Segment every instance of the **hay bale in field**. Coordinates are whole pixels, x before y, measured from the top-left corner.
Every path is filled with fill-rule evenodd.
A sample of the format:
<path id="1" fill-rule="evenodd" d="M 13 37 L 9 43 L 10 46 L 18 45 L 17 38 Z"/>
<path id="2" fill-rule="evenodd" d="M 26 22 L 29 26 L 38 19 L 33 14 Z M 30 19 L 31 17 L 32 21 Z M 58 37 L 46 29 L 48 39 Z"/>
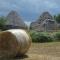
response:
<path id="1" fill-rule="evenodd" d="M 9 57 L 9 56 L 13 57 L 11 56 L 16 56 L 16 54 L 20 54 L 21 55 L 25 54 L 28 50 L 31 44 L 31 40 L 29 35 L 28 34 L 25 30 L 17 29 L 10 29 L 12 30 L 7 30 L 0 33 L 0 56 L 3 56 L 1 57 L 5 56 Z"/>
<path id="2" fill-rule="evenodd" d="M 16 43 L 17 41 L 16 42 L 16 37 L 11 34 L 12 33 L 5 31 L 7 32 L 1 32 L 0 35 L 0 57 L 7 57 L 12 56 L 10 57 L 15 56 L 16 56 L 18 48 L 18 44 Z"/>

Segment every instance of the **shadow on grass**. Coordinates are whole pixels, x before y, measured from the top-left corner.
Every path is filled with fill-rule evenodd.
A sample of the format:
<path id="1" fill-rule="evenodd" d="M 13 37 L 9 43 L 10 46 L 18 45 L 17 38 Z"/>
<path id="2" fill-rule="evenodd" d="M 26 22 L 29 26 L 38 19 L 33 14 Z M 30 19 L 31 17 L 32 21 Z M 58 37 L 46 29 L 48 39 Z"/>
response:
<path id="1" fill-rule="evenodd" d="M 26 55 L 17 55 L 16 57 L 10 58 L 11 57 L 7 58 L 0 58 L 0 60 L 19 60 L 24 59 L 29 57 Z"/>
<path id="2" fill-rule="evenodd" d="M 17 55 L 17 56 L 13 58 L 15 59 L 21 59 L 28 58 L 28 55 Z"/>

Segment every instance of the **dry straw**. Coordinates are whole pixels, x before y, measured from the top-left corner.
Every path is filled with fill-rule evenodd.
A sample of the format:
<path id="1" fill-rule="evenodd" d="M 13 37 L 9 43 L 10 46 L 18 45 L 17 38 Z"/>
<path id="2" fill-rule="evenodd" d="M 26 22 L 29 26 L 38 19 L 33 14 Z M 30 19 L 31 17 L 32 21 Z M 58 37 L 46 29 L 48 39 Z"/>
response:
<path id="1" fill-rule="evenodd" d="M 5 30 L 7 31 L 0 32 L 0 56 L 3 57 L 12 57 L 17 55 L 18 54 L 22 55 L 26 53 L 28 50 L 31 44 L 31 39 L 27 32 L 25 30 L 17 29 L 12 29 L 10 30 Z"/>

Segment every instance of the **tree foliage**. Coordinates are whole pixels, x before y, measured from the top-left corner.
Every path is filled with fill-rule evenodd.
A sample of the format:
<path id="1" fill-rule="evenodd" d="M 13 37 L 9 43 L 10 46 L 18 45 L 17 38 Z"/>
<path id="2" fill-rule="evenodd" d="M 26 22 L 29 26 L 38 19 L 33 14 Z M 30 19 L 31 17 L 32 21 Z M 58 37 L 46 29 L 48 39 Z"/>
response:
<path id="1" fill-rule="evenodd" d="M 55 14 L 54 18 L 59 24 L 60 22 L 60 14 L 56 15 Z"/>
<path id="2" fill-rule="evenodd" d="M 7 21 L 8 20 L 4 17 L 0 17 L 0 30 L 4 30 L 4 27 Z"/>

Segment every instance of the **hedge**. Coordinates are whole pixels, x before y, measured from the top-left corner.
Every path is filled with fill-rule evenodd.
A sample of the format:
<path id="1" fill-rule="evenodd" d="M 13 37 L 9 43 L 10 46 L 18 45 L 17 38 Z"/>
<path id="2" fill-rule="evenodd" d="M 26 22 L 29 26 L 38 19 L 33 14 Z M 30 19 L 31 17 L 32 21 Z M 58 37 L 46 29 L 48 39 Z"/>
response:
<path id="1" fill-rule="evenodd" d="M 46 42 L 50 42 L 54 41 L 53 37 L 51 36 L 49 35 L 51 34 L 45 33 L 44 33 L 32 31 L 31 33 L 30 31 L 31 39 L 32 37 L 32 42 L 40 42 L 41 43 Z"/>

